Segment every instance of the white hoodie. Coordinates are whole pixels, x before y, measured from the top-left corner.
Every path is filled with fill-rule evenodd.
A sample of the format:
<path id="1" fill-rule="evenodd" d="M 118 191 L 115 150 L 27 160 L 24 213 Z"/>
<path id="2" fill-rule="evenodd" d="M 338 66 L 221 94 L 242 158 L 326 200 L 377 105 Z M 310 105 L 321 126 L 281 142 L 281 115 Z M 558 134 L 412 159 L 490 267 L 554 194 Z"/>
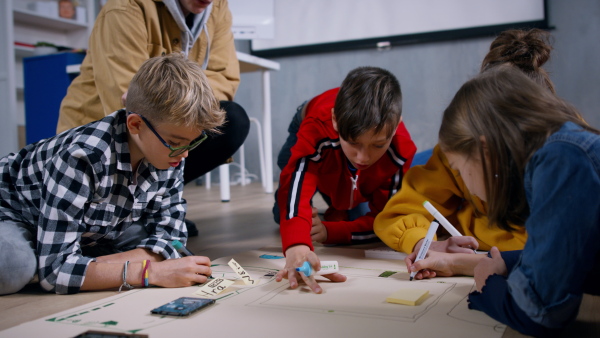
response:
<path id="1" fill-rule="evenodd" d="M 206 54 L 202 66 L 202 70 L 207 68 L 210 51 L 210 39 L 208 39 L 208 31 L 206 24 L 211 13 L 213 4 L 212 3 L 201 13 L 195 16 L 194 23 L 191 31 L 186 24 L 186 21 L 179 0 L 163 0 L 163 2 L 168 9 L 174 19 L 181 30 L 181 34 L 182 52 L 187 56 L 189 51 L 197 40 L 202 31 L 204 31 L 206 35 L 208 44 L 207 45 Z"/>

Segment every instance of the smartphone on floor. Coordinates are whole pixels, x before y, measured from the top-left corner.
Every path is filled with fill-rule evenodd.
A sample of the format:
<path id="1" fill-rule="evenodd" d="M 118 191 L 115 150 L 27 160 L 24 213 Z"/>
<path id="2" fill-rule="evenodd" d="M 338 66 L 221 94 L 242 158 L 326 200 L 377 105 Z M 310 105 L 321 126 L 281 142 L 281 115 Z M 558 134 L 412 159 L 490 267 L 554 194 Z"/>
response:
<path id="1" fill-rule="evenodd" d="M 215 303 L 215 299 L 211 299 L 192 297 L 182 297 L 175 300 L 151 310 L 151 313 L 156 314 L 162 315 L 177 316 L 187 316 L 203 308 Z"/>

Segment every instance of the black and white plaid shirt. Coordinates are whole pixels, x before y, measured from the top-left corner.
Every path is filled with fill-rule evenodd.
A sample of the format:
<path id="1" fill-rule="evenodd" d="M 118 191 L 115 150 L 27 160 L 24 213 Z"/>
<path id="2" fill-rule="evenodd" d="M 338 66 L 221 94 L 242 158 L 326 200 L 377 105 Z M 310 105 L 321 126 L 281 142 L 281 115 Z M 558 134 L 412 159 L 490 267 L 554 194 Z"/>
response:
<path id="1" fill-rule="evenodd" d="M 168 258 L 180 257 L 169 244 L 172 239 L 178 239 L 185 243 L 187 235 L 184 224 L 185 201 L 182 197 L 183 181 L 183 162 L 179 167 L 160 171 L 143 159 L 134 178 L 127 139 L 126 115 L 124 110 L 120 110 L 98 121 L 66 131 L 58 135 L 27 146 L 20 151 L 0 159 L 0 220 L 11 220 L 31 225 L 37 232 L 38 275 L 43 288 L 60 294 L 77 293 L 82 285 L 88 264 L 96 259 L 82 256 L 81 247 L 109 243 L 119 236 L 132 224 L 143 224 L 149 235 L 138 247 L 147 248 Z"/>

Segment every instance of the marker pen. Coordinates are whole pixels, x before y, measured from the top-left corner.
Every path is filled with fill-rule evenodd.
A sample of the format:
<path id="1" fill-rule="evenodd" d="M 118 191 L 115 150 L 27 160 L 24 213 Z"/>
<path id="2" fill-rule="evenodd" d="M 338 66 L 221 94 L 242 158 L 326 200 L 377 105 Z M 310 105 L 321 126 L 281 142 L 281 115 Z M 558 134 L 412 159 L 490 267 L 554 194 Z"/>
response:
<path id="1" fill-rule="evenodd" d="M 426 201 L 423 204 L 423 205 L 435 219 L 439 221 L 444 228 L 449 232 L 451 236 L 462 236 L 462 234 L 455 228 L 452 225 L 430 202 Z"/>
<path id="2" fill-rule="evenodd" d="M 414 263 L 425 258 L 428 250 L 433 240 L 433 238 L 438 228 L 439 224 L 435 219 L 430 225 L 429 229 L 424 240 L 415 260 Z M 412 281 L 417 273 L 419 271 L 414 271 L 410 273 L 410 281 Z"/>
<path id="3" fill-rule="evenodd" d="M 179 240 L 173 240 L 171 243 L 171 244 L 177 251 L 182 257 L 191 256 L 195 256 L 192 252 L 185 247 Z M 215 278 L 211 275 L 207 276 L 207 278 L 211 279 Z"/>
<path id="4" fill-rule="evenodd" d="M 320 275 L 334 273 L 339 271 L 339 266 L 337 261 L 321 261 L 321 269 L 313 274 Z M 312 275 L 314 271 L 313 271 L 312 267 L 308 261 L 305 261 L 301 267 L 296 268 L 296 271 L 305 273 L 304 274 L 308 277 Z"/>
<path id="5" fill-rule="evenodd" d="M 464 236 L 454 227 L 453 227 L 451 223 L 428 201 L 424 201 L 423 205 L 434 218 L 449 232 L 451 236 Z M 474 253 L 477 253 L 476 250 L 472 249 Z"/>
<path id="6" fill-rule="evenodd" d="M 173 240 L 171 243 L 171 244 L 178 252 L 182 257 L 189 256 L 194 256 L 194 254 L 190 251 L 178 240 Z"/>

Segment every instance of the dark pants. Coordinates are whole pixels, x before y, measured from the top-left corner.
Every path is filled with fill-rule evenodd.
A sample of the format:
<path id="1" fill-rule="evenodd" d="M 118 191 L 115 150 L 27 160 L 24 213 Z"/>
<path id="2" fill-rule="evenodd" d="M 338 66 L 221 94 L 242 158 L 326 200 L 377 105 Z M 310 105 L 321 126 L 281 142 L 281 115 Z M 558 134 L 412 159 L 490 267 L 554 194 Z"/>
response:
<path id="1" fill-rule="evenodd" d="M 193 181 L 223 164 L 237 151 L 244 142 L 249 132 L 250 122 L 248 117 L 244 109 L 236 103 L 231 101 L 220 101 L 221 107 L 226 113 L 226 121 L 224 125 L 218 128 L 223 134 L 215 135 L 211 135 L 199 146 L 195 149 L 191 151 L 185 161 L 184 176 L 184 183 L 186 184 Z"/>

